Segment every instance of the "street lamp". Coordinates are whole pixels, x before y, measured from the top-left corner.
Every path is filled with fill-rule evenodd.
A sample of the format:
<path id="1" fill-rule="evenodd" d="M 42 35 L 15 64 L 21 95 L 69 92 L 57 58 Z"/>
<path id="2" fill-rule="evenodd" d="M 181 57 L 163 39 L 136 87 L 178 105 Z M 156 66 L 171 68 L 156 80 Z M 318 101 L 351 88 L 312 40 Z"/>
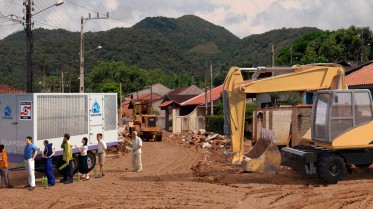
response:
<path id="1" fill-rule="evenodd" d="M 53 5 L 46 8 L 34 14 L 31 14 L 32 8 L 33 3 L 31 3 L 31 0 L 25 0 L 24 4 L 26 8 L 26 29 L 25 27 L 26 34 L 27 50 L 26 54 L 27 68 L 27 75 L 26 73 L 27 81 L 27 93 L 32 93 L 33 91 L 32 83 L 33 81 L 32 60 L 33 47 L 32 42 L 32 27 L 31 20 L 33 16 L 37 15 L 37 14 L 46 10 L 54 6 L 59 6 L 63 4 L 63 0 L 57 0 L 57 2 Z"/>
<path id="2" fill-rule="evenodd" d="M 80 83 L 80 93 L 84 93 L 84 64 L 85 66 L 84 61 L 84 53 L 85 53 L 99 49 L 102 49 L 102 46 L 100 45 L 93 49 L 86 51 L 82 50 L 83 49 L 83 45 L 81 44 L 81 52 L 79 53 L 80 57 L 80 77 L 79 75 Z"/>
<path id="3" fill-rule="evenodd" d="M 36 16 L 35 15 L 40 13 L 50 8 L 55 6 L 59 6 L 63 4 L 65 2 L 62 0 L 57 0 L 57 2 L 55 4 L 48 7 L 44 9 L 39 11 L 36 13 L 32 14 L 32 16 Z"/>
<path id="4" fill-rule="evenodd" d="M 85 53 L 99 49 L 102 49 L 102 46 L 100 45 L 95 48 L 84 52 Z"/>

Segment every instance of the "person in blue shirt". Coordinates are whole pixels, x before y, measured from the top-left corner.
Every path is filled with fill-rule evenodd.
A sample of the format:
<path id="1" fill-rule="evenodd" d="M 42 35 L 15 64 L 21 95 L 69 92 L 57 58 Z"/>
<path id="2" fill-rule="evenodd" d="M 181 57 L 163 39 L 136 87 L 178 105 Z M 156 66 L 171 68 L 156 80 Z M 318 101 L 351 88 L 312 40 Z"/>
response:
<path id="1" fill-rule="evenodd" d="M 52 157 L 54 156 L 55 152 L 54 148 L 52 148 L 52 143 L 49 143 L 48 140 L 45 140 L 44 143 L 44 149 L 42 155 L 42 156 L 44 160 L 44 170 L 48 180 L 48 185 L 50 186 L 54 186 L 55 184 L 55 179 L 53 171 Z"/>
<path id="2" fill-rule="evenodd" d="M 26 145 L 24 151 L 24 157 L 25 165 L 27 173 L 28 179 L 28 185 L 25 186 L 29 188 L 29 190 L 34 190 L 35 188 L 35 158 L 37 155 L 37 147 L 33 144 L 32 143 L 32 138 L 33 137 L 29 136 L 27 137 L 26 138 Z"/>

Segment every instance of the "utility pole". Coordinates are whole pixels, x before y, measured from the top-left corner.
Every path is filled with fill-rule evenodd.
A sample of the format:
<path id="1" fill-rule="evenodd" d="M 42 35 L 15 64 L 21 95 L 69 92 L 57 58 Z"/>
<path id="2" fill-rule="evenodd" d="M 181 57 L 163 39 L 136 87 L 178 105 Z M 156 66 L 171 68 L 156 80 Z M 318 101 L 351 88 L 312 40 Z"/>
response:
<path id="1" fill-rule="evenodd" d="M 61 73 L 61 93 L 64 93 L 64 72 L 62 68 Z"/>
<path id="2" fill-rule="evenodd" d="M 31 6 L 35 5 L 33 0 L 24 0 L 23 6 L 24 5 L 25 6 L 26 18 L 26 24 L 25 28 L 26 34 L 26 72 L 27 81 L 26 83 L 27 93 L 32 93 L 33 91 L 33 76 L 32 63 L 33 45 L 32 30 L 32 26 L 33 24 L 31 20 L 33 15 L 35 15 L 41 12 L 54 6 L 59 6 L 63 4 L 63 1 L 58 1 L 53 5 L 33 14 L 30 12 L 34 10 L 35 9 Z"/>
<path id="3" fill-rule="evenodd" d="M 208 112 L 208 103 L 207 99 L 208 101 L 207 92 L 207 75 L 206 64 L 204 68 L 205 78 L 205 114 L 207 118 Z"/>
<path id="4" fill-rule="evenodd" d="M 32 93 L 33 91 L 33 87 L 32 85 L 33 81 L 32 62 L 33 45 L 32 41 L 31 18 L 32 17 L 31 10 L 31 0 L 25 0 L 26 14 L 26 29 L 25 27 L 26 33 L 26 39 L 27 49 L 26 54 L 27 66 L 27 93 Z"/>
<path id="5" fill-rule="evenodd" d="M 213 115 L 213 102 L 212 87 L 212 61 L 210 61 L 210 100 L 211 110 L 210 114 Z"/>
<path id="6" fill-rule="evenodd" d="M 97 14 L 97 17 L 91 17 L 91 15 L 89 12 L 89 16 L 90 17 L 86 18 L 81 17 L 81 25 L 80 44 L 80 82 L 80 93 L 84 93 L 84 76 L 85 72 L 84 71 L 84 25 L 88 20 L 95 19 L 107 19 L 109 18 L 109 14 L 108 12 L 106 17 L 100 17 L 98 12 Z"/>
<path id="7" fill-rule="evenodd" d="M 122 83 L 120 83 L 120 120 L 119 124 L 121 128 L 123 124 L 122 118 L 123 112 L 122 97 Z"/>
<path id="8" fill-rule="evenodd" d="M 290 51 L 290 64 L 292 67 L 293 59 L 293 47 L 291 44 Z"/>
<path id="9" fill-rule="evenodd" d="M 272 67 L 274 67 L 274 45 L 272 42 L 272 51 L 271 49 L 272 57 Z"/>
<path id="10" fill-rule="evenodd" d="M 152 101 L 153 103 L 152 92 L 153 94 L 152 89 L 152 83 L 150 86 L 150 106 L 151 104 L 150 110 L 150 114 L 153 114 L 153 104 Z"/>

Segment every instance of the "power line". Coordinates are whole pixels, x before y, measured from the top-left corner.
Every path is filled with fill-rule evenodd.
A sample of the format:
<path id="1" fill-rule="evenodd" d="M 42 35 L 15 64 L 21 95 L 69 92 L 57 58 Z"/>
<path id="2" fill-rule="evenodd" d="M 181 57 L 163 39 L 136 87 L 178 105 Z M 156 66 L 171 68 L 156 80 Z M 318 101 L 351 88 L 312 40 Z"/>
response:
<path id="1" fill-rule="evenodd" d="M 54 14 L 49 10 L 46 10 L 42 12 L 45 14 L 44 12 L 45 12 L 49 15 L 51 20 L 53 19 L 54 23 L 58 23 L 55 25 L 59 25 L 63 27 L 61 28 L 66 28 L 71 31 L 71 29 L 67 26 L 65 24 L 63 20 L 61 22 L 61 19 Z M 43 7 L 47 8 L 48 6 L 48 4 L 42 0 L 40 0 L 41 4 L 43 4 Z M 50 8 L 53 10 L 54 12 L 54 8 Z"/>
<path id="2" fill-rule="evenodd" d="M 39 9 L 39 11 L 42 11 L 39 15 L 37 17 L 43 20 L 45 24 L 43 25 L 52 25 L 47 23 L 50 22 L 52 22 L 53 26 L 50 27 L 57 28 L 61 28 L 59 27 L 60 25 L 54 20 L 55 19 L 48 18 L 48 15 L 45 13 L 46 12 L 41 10 L 39 6 L 38 5 L 34 5 Z M 44 14 L 45 17 L 51 21 L 47 21 L 41 14 Z M 63 26 L 62 26 L 63 29 L 65 27 Z M 34 22 L 38 22 L 36 21 L 34 20 Z M 57 27 L 58 24 L 59 26 L 58 25 Z"/>
<path id="3" fill-rule="evenodd" d="M 83 6 L 74 2 L 68 0 L 64 0 L 67 2 L 76 6 L 83 8 L 92 12 L 98 13 L 98 14 L 106 16 L 106 14 L 104 14 L 89 8 L 85 6 Z M 114 17 L 109 17 L 109 19 L 111 19 L 122 22 L 132 25 L 134 25 L 134 24 L 127 21 L 122 20 Z"/>
<path id="4" fill-rule="evenodd" d="M 65 28 L 61 28 L 56 26 L 41 22 L 37 21 L 34 20 L 35 23 L 38 24 L 51 27 L 57 29 L 63 29 Z"/>
<path id="5" fill-rule="evenodd" d="M 3 15 L 0 11 L 0 19 L 2 19 L 2 21 L 0 21 L 0 23 L 5 22 L 13 22 L 15 23 L 14 25 L 16 25 L 16 23 L 17 23 L 21 23 L 22 19 L 17 16 L 12 14 L 8 15 Z"/>

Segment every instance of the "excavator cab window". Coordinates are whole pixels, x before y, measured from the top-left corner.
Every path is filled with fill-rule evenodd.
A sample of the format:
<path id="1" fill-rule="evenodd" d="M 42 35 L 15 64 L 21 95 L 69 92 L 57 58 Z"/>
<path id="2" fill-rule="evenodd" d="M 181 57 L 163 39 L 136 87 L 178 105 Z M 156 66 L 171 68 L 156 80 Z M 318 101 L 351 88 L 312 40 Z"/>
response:
<path id="1" fill-rule="evenodd" d="M 354 97 L 355 121 L 356 125 L 359 125 L 364 124 L 373 120 L 372 113 L 372 106 L 369 92 L 359 92 L 354 94 L 356 96 Z"/>
<path id="2" fill-rule="evenodd" d="M 318 140 L 323 141 L 328 138 L 327 136 L 328 122 L 327 124 L 328 118 L 328 107 L 330 102 L 331 94 L 329 93 L 323 93 L 317 95 L 316 105 L 314 111 L 315 112 L 314 117 L 314 132 L 313 130 L 314 136 L 312 137 Z"/>
<path id="3" fill-rule="evenodd" d="M 333 95 L 334 99 L 331 109 L 330 128 L 332 131 L 330 132 L 331 136 L 331 139 L 333 139 L 340 135 L 342 133 L 350 129 L 354 126 L 354 120 L 352 108 L 352 93 L 350 92 L 342 92 L 340 93 L 336 93 Z"/>
<path id="4" fill-rule="evenodd" d="M 331 91 L 319 91 L 316 95 L 314 103 L 313 118 L 313 140 L 330 143 L 338 136 L 355 127 L 369 122 L 373 119 L 372 108 L 372 99 L 369 91 L 365 90 L 335 90 Z"/>

